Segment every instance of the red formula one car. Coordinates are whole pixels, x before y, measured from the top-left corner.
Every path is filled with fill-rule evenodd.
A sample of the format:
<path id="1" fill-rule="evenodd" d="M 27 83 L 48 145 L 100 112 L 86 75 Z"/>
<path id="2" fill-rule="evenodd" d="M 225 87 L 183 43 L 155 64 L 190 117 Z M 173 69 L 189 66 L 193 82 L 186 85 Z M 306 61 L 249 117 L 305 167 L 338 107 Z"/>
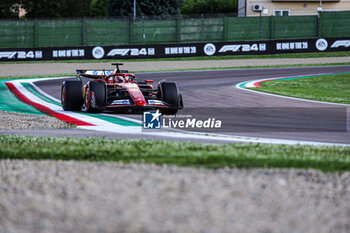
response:
<path id="1" fill-rule="evenodd" d="M 153 80 L 145 80 L 145 82 L 138 82 L 133 74 L 128 73 L 128 71 L 122 71 L 118 68 L 122 63 L 111 63 L 116 66 L 116 70 L 77 70 L 77 80 L 71 81 L 64 81 L 62 85 L 61 94 L 61 100 L 62 106 L 65 111 L 86 111 L 90 113 L 98 113 L 106 110 L 134 112 L 135 111 L 141 112 L 147 110 L 158 109 L 164 114 L 171 115 L 177 113 L 179 109 L 183 108 L 182 96 L 178 88 L 176 83 L 163 80 L 159 81 L 157 89 L 152 86 Z M 84 86 L 81 77 L 89 78 L 94 80 L 88 81 Z"/>

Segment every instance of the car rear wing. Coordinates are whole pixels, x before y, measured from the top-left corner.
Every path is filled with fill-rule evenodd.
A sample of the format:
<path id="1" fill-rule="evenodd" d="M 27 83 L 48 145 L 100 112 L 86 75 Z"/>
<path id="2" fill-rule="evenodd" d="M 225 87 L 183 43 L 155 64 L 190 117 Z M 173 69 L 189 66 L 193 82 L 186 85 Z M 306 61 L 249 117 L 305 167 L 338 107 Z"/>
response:
<path id="1" fill-rule="evenodd" d="M 77 76 L 82 77 L 90 78 L 95 79 L 100 79 L 107 76 L 112 74 L 113 72 L 113 70 L 76 70 Z"/>

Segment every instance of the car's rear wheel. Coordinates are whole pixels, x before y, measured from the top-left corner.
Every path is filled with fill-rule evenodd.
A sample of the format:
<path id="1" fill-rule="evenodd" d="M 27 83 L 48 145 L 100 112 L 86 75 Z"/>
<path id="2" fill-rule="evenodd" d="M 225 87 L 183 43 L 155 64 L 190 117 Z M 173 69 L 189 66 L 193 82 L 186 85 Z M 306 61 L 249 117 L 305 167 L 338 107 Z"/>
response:
<path id="1" fill-rule="evenodd" d="M 103 108 L 105 104 L 105 97 L 106 93 L 104 85 L 100 82 L 96 81 L 91 81 L 87 84 L 87 88 L 85 92 L 85 101 L 86 111 L 90 113 L 99 113 L 103 111 Z"/>
<path id="2" fill-rule="evenodd" d="M 182 95 L 179 93 L 178 88 L 176 83 L 172 82 L 162 82 L 160 87 L 161 89 L 161 97 L 163 101 L 173 106 L 175 108 L 169 109 L 161 109 L 162 114 L 169 115 L 173 115 L 177 113 L 178 111 L 178 109 L 182 108 Z"/>
<path id="3" fill-rule="evenodd" d="M 63 110 L 68 111 L 80 111 L 83 105 L 82 84 L 82 82 L 77 80 L 73 80 L 75 81 L 64 81 L 62 85 L 61 92 L 61 101 Z"/>

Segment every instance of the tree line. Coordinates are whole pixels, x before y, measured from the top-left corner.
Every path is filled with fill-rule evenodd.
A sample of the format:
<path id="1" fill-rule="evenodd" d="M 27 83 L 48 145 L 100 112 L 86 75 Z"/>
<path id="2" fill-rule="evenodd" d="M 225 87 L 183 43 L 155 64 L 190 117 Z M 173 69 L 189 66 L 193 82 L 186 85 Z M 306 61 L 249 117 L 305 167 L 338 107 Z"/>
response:
<path id="1" fill-rule="evenodd" d="M 26 13 L 24 17 L 27 18 L 54 18 L 77 17 L 128 17 L 133 15 L 134 1 L 132 0 L 53 0 L 0 0 L 0 18 L 14 18 L 20 8 L 24 9 Z M 237 12 L 237 0 L 136 0 L 136 14 L 139 16 L 157 16 L 203 14 L 232 13 Z"/>

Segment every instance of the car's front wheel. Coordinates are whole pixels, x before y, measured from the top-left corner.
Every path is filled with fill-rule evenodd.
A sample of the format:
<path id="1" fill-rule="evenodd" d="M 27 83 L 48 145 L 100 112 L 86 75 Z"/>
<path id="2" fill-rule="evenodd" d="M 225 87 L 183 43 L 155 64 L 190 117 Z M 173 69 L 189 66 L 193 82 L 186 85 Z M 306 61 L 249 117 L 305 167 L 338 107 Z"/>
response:
<path id="1" fill-rule="evenodd" d="M 183 107 L 182 95 L 180 94 L 176 83 L 172 82 L 162 82 L 160 86 L 161 97 L 163 101 L 173 106 L 175 108 L 167 109 L 161 109 L 161 112 L 166 115 L 173 115 L 177 113 L 178 111 L 178 109 L 182 109 Z"/>

